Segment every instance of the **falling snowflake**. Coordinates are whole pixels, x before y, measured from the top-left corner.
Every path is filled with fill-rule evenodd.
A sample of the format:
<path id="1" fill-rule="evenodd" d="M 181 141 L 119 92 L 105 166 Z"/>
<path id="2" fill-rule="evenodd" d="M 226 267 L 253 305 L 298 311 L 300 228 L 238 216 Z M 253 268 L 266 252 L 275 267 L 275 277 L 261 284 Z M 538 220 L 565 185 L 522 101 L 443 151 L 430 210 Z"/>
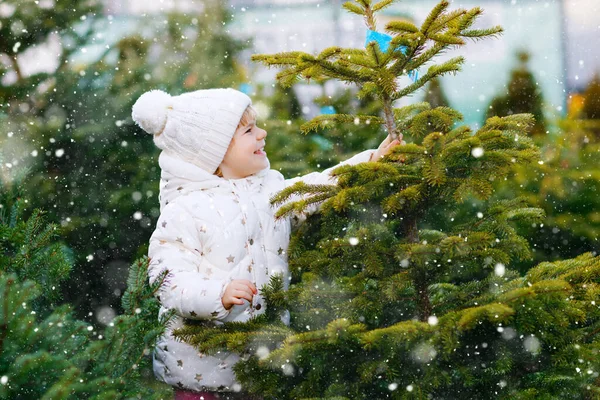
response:
<path id="1" fill-rule="evenodd" d="M 478 158 L 482 157 L 484 153 L 484 149 L 480 147 L 477 147 L 472 149 L 471 153 L 473 157 Z"/>

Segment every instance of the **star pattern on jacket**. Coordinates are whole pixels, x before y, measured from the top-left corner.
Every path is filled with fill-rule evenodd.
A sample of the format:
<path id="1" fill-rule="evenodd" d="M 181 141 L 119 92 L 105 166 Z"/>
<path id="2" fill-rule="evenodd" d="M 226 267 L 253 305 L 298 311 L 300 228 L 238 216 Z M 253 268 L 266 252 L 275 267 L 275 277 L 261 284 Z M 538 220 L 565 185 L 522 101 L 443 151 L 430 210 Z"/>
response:
<path id="1" fill-rule="evenodd" d="M 164 153 L 161 166 L 163 176 L 177 175 L 172 179 L 162 179 L 160 197 L 161 213 L 149 251 L 149 257 L 155 256 L 150 266 L 154 275 L 176 266 L 169 274 L 168 287 L 173 290 L 164 289 L 161 298 L 178 302 L 185 313 L 176 317 L 181 322 L 186 315 L 194 320 L 200 317 L 214 322 L 221 319 L 225 322 L 233 320 L 242 322 L 265 311 L 267 305 L 259 295 L 249 307 L 248 311 L 231 313 L 222 309 L 217 297 L 221 284 L 230 281 L 234 272 L 253 281 L 258 286 L 267 282 L 272 273 L 286 273 L 287 238 L 290 228 L 290 218 L 272 219 L 273 209 L 268 200 L 269 195 L 283 188 L 285 184 L 282 176 L 273 170 L 264 175 L 265 184 L 253 178 L 247 181 L 231 182 L 215 178 L 192 166 L 188 170 Z M 201 353 L 192 347 L 185 347 L 185 360 L 176 359 L 181 345 L 171 336 L 174 328 L 170 328 L 153 360 L 156 369 L 168 383 L 177 389 L 198 390 L 231 390 L 231 369 L 234 361 L 226 365 L 220 360 Z M 213 384 L 213 374 L 224 377 L 227 385 Z M 178 175 L 182 170 L 194 179 L 184 178 Z M 212 268 L 212 276 L 208 277 L 207 267 Z M 167 198 L 172 205 L 165 207 Z M 205 178 L 209 187 L 203 187 Z M 166 352 L 167 341 L 171 351 Z"/>

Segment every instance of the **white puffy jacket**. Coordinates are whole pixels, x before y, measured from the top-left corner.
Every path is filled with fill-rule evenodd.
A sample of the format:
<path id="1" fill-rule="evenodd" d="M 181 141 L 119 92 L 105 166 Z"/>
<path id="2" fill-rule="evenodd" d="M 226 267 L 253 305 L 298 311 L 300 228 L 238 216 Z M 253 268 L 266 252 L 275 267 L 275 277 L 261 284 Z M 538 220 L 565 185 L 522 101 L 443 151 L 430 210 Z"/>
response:
<path id="1" fill-rule="evenodd" d="M 231 366 L 239 359 L 236 354 L 222 353 L 212 356 L 199 353 L 195 348 L 172 337 L 172 330 L 183 326 L 183 318 L 211 320 L 216 324 L 233 321 L 244 321 L 265 311 L 266 305 L 260 294 L 254 296 L 252 304 L 235 305 L 229 310 L 224 309 L 221 300 L 226 285 L 233 279 L 247 279 L 253 282 L 259 290 L 275 274 L 284 274 L 284 282 L 288 282 L 287 251 L 290 235 L 290 219 L 274 220 L 274 209 L 268 201 L 275 193 L 300 180 L 310 184 L 335 183 L 329 174 L 334 167 L 322 172 L 287 180 L 277 171 L 268 168 L 244 179 L 227 180 L 208 173 L 200 168 L 163 152 L 158 159 L 162 170 L 160 188 L 160 216 L 150 240 L 149 251 L 150 264 L 149 273 L 151 283 L 164 268 L 169 270 L 167 281 L 160 293 L 161 313 L 173 308 L 177 315 L 174 323 L 159 341 L 155 349 L 153 365 L 156 377 L 172 386 L 189 390 L 211 390 L 232 391 L 236 382 Z M 341 164 L 353 164 L 368 161 L 374 150 L 366 150 Z"/>

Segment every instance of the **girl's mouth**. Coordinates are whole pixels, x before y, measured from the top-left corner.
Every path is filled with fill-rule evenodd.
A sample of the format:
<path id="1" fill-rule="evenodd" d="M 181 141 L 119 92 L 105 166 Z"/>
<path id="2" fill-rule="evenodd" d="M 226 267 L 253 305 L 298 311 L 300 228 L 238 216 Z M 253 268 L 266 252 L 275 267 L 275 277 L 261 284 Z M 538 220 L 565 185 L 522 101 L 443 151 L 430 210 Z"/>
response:
<path id="1" fill-rule="evenodd" d="M 254 152 L 254 154 L 262 156 L 266 156 L 266 151 L 265 153 L 264 148 L 262 148 Z"/>

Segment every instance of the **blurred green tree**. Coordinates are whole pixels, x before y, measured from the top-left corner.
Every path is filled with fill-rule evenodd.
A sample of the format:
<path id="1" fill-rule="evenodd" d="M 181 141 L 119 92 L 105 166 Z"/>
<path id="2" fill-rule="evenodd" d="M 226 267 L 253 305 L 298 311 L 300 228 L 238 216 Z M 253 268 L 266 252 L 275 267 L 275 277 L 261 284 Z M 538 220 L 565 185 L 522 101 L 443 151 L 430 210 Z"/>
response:
<path id="1" fill-rule="evenodd" d="M 439 78 L 436 78 L 431 80 L 426 90 L 425 95 L 423 101 L 429 103 L 432 108 L 441 107 L 450 107 L 450 103 L 444 91 Z"/>
<path id="2" fill-rule="evenodd" d="M 589 119 L 600 120 L 600 74 L 596 73 L 588 85 L 584 93 L 584 104 L 581 117 L 585 119 Z"/>
<path id="3" fill-rule="evenodd" d="M 547 125 L 543 110 L 543 96 L 541 90 L 528 66 L 528 62 L 530 58 L 529 53 L 522 51 L 517 54 L 519 66 L 512 71 L 510 80 L 505 93 L 493 99 L 487 111 L 486 119 L 493 116 L 506 116 L 521 113 L 532 113 L 535 119 L 535 124 L 531 133 L 535 137 L 546 135 L 547 131 Z"/>
<path id="4" fill-rule="evenodd" d="M 62 284 L 69 279 L 73 268 L 72 253 L 58 237 L 60 230 L 55 224 L 49 224 L 44 212 L 30 208 L 31 202 L 22 196 L 22 176 L 17 176 L 9 186 L 0 181 L 0 297 L 0 399 L 118 399 L 135 398 L 156 399 L 165 398 L 171 391 L 169 387 L 147 384 L 152 364 L 150 354 L 158 337 L 162 334 L 172 314 L 165 315 L 160 321 L 157 317 L 159 305 L 154 296 L 163 281 L 164 275 L 152 285 L 148 284 L 147 259 L 140 259 L 132 265 L 123 302 L 124 313 L 116 318 L 110 313 L 104 315 L 106 328 L 100 331 L 87 322 L 75 319 L 71 305 L 61 305 Z"/>
<path id="5" fill-rule="evenodd" d="M 572 119 L 558 120 L 560 135 L 550 135 L 540 142 L 542 153 L 540 163 L 524 166 L 515 166 L 513 177 L 509 180 L 495 182 L 495 197 L 501 198 L 524 197 L 532 204 L 543 209 L 546 214 L 545 223 L 522 227 L 525 236 L 530 237 L 534 250 L 533 256 L 536 261 L 549 261 L 574 257 L 581 253 L 597 251 L 600 238 L 600 205 L 597 194 L 600 190 L 600 175 L 598 171 L 600 148 L 600 144 L 590 120 Z M 518 268 L 527 268 L 526 264 Z"/>

